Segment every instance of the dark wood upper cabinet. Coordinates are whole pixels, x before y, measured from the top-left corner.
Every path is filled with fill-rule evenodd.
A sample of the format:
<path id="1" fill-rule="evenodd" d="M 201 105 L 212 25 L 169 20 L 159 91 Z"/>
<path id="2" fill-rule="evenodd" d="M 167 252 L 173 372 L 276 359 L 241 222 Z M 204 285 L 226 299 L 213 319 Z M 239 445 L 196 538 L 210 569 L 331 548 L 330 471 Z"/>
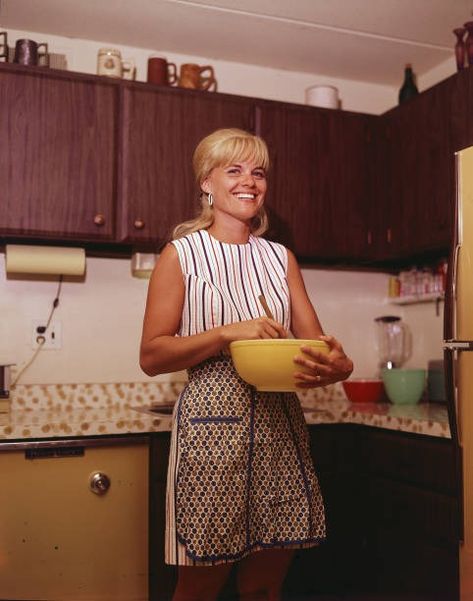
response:
<path id="1" fill-rule="evenodd" d="M 449 234 L 451 198 L 452 157 L 450 157 L 448 111 L 448 91 L 446 86 L 435 86 L 384 116 L 388 124 L 387 152 L 388 164 L 387 197 L 389 204 L 387 213 L 390 218 L 390 232 L 391 254 L 402 256 L 447 248 L 449 243 Z"/>
<path id="2" fill-rule="evenodd" d="M 407 258 L 427 253 L 447 251 L 452 238 L 455 186 L 455 169 L 454 152 L 473 144 L 472 120 L 470 115 L 473 99 L 470 95 L 470 80 L 473 75 L 468 68 L 433 87 L 382 116 L 383 142 L 382 155 L 385 159 L 384 178 L 377 181 L 378 197 L 382 198 L 383 214 L 376 233 L 383 241 L 380 248 L 380 258 Z"/>
<path id="3" fill-rule="evenodd" d="M 111 240 L 114 235 L 114 202 L 118 88 L 101 78 L 59 74 L 48 70 L 4 65 L 0 70 L 0 138 L 1 142 L 0 167 L 0 235 L 64 239 L 99 240 Z"/>
<path id="4" fill-rule="evenodd" d="M 377 119 L 366 115 L 271 102 L 259 104 L 257 121 L 259 132 L 268 144 L 272 163 L 266 205 L 269 213 L 271 228 L 267 236 L 287 244 L 299 258 L 313 260 L 360 258 L 367 253 L 368 227 L 365 216 L 369 203 L 368 164 L 371 120 Z"/>
<path id="5" fill-rule="evenodd" d="M 192 218 L 199 209 L 199 191 L 194 179 L 192 168 L 192 155 L 197 144 L 204 136 L 221 127 L 236 127 L 251 131 L 254 127 L 254 105 L 252 100 L 218 94 L 159 88 L 140 85 L 130 85 L 122 88 L 122 126 L 120 146 L 121 160 L 119 179 L 119 204 L 120 208 L 119 237 L 123 242 L 160 246 L 168 239 L 174 226 L 183 221 Z"/>
<path id="6" fill-rule="evenodd" d="M 0 64 L 0 237 L 81 242 L 93 246 L 114 244 L 126 249 L 158 249 L 168 240 L 174 225 L 193 217 L 199 209 L 199 191 L 192 172 L 192 153 L 201 138 L 220 127 L 236 127 L 256 132 L 267 141 L 271 158 L 267 199 L 270 227 L 267 237 L 285 243 L 302 262 L 354 265 L 406 262 L 416 257 L 447 252 L 452 236 L 455 178 L 454 152 L 473 144 L 473 68 L 466 69 L 379 117 L 273 101 L 165 87 L 40 68 Z"/>

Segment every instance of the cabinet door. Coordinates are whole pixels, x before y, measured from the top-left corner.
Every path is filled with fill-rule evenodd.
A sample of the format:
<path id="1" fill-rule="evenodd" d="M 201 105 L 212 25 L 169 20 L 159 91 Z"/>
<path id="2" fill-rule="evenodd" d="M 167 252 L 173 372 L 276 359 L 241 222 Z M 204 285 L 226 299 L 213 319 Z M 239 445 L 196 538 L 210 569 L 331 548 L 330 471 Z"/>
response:
<path id="1" fill-rule="evenodd" d="M 192 168 L 192 154 L 197 144 L 204 136 L 221 127 L 236 127 L 248 130 L 253 128 L 253 101 L 228 96 L 184 90 L 152 90 L 143 86 L 123 87 L 122 96 L 123 117 L 121 145 L 122 162 L 119 179 L 121 207 L 119 238 L 125 242 L 150 243 L 159 246 L 168 239 L 174 226 L 196 215 L 200 205 L 199 190 L 195 183 Z"/>
<path id="2" fill-rule="evenodd" d="M 267 203 L 271 226 L 268 236 L 285 243 L 302 259 L 321 260 L 345 258 L 352 259 L 365 254 L 368 228 L 364 216 L 368 204 L 367 159 L 368 128 L 369 117 L 361 115 L 276 103 L 265 103 L 260 106 L 259 127 L 262 136 L 268 143 L 272 164 L 269 180 Z"/>
<path id="3" fill-rule="evenodd" d="M 116 87 L 96 79 L 51 76 L 25 69 L 1 68 L 0 73 L 0 138 L 2 142 L 0 161 L 0 234 L 41 238 L 111 239 L 114 232 L 114 219 L 113 202 L 115 169 Z"/>
<path id="4" fill-rule="evenodd" d="M 371 201 L 367 216 L 369 227 L 368 237 L 369 251 L 369 257 L 375 261 L 382 261 L 390 257 L 391 252 L 390 237 L 391 211 L 396 210 L 391 201 L 390 184 L 388 177 L 390 169 L 388 137 L 389 127 L 389 118 L 379 117 L 372 125 L 372 139 L 370 147 L 369 174 Z"/>
<path id="5" fill-rule="evenodd" d="M 438 85 L 391 111 L 385 116 L 387 128 L 386 150 L 387 164 L 387 182 L 379 191 L 387 201 L 385 216 L 386 241 L 389 246 L 388 255 L 398 257 L 414 256 L 425 252 L 446 250 L 450 242 L 451 230 L 453 159 L 451 150 L 449 121 L 450 85 Z"/>
<path id="6" fill-rule="evenodd" d="M 445 82 L 427 91 L 423 96 L 419 109 L 420 124 L 418 161 L 419 159 L 418 175 L 419 179 L 418 200 L 419 224 L 423 223 L 429 215 L 428 228 L 417 227 L 413 239 L 420 237 L 421 250 L 447 250 L 451 241 L 452 205 L 452 183 L 454 175 L 454 167 L 453 154 L 451 150 L 449 125 L 450 111 L 450 104 L 449 97 L 451 92 L 449 82 Z"/>

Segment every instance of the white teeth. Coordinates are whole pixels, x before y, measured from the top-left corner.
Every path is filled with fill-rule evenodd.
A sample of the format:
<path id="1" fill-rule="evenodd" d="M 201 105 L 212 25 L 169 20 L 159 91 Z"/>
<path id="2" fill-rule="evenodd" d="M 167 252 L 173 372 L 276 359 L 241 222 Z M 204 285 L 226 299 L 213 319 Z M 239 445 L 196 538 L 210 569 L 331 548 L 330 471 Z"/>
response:
<path id="1" fill-rule="evenodd" d="M 251 200 L 255 198 L 255 195 L 246 193 L 239 193 L 238 195 L 237 193 L 237 198 L 244 199 L 251 199 Z"/>

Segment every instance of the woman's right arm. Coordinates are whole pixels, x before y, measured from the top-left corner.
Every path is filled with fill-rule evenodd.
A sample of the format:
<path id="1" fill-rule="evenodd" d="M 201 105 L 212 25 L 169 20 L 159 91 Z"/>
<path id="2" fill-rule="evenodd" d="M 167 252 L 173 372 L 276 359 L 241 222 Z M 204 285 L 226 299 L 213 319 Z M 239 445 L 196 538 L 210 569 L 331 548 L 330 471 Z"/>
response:
<path id="1" fill-rule="evenodd" d="M 280 324 L 266 317 L 222 326 L 194 335 L 182 337 L 176 336 L 181 320 L 185 290 L 182 273 L 176 248 L 170 243 L 161 253 L 150 280 L 144 318 L 140 352 L 140 366 L 146 374 L 151 376 L 186 369 L 195 365 L 227 348 L 230 342 L 241 339 L 268 338 L 286 337 L 286 332 Z"/>

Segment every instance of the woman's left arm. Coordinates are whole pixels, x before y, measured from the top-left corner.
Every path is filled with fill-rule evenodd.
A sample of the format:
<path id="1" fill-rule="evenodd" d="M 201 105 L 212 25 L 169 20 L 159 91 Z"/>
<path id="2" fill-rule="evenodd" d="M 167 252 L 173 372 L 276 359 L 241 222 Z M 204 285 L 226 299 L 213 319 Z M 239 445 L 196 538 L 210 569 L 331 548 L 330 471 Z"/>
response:
<path id="1" fill-rule="evenodd" d="M 295 338 L 306 339 L 319 339 L 325 341 L 329 347 L 329 354 L 323 354 L 310 347 L 300 347 L 304 354 L 296 356 L 294 362 L 309 369 L 310 373 L 296 372 L 295 376 L 298 388 L 311 388 L 323 386 L 348 378 L 353 369 L 353 363 L 345 353 L 340 342 L 332 336 L 325 336 L 315 310 L 308 296 L 299 266 L 292 252 L 288 251 L 288 271 L 287 275 L 291 301 L 291 330 Z"/>

